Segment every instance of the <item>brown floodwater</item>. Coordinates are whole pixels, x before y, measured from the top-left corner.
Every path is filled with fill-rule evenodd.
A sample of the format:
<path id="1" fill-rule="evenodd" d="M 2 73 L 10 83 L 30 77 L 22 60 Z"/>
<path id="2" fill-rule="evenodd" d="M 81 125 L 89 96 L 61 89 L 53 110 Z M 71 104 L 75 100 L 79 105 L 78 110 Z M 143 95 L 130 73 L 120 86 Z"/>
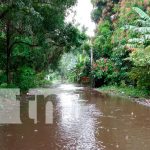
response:
<path id="1" fill-rule="evenodd" d="M 53 117 L 53 124 L 49 125 L 41 124 L 34 125 L 31 121 L 26 121 L 26 124 L 14 125 L 0 125 L 0 150 L 118 150 L 150 150 L 150 108 L 137 104 L 128 100 L 115 97 L 105 96 L 96 91 L 92 90 L 88 88 L 67 84 L 63 84 L 58 86 L 54 86 L 50 92 L 52 94 L 54 110 Z M 40 115 L 40 112 L 37 113 Z"/>

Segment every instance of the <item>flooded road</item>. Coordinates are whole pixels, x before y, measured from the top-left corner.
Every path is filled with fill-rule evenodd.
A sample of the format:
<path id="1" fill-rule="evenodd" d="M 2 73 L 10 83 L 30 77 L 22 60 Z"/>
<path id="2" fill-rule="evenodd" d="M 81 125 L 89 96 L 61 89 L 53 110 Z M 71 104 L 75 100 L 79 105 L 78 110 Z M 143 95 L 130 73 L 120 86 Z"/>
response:
<path id="1" fill-rule="evenodd" d="M 150 108 L 122 99 L 115 97 L 108 97 L 103 95 L 96 91 L 91 90 L 88 88 L 79 87 L 77 86 L 64 84 L 57 87 L 53 87 L 54 92 L 53 99 L 54 110 L 53 117 L 53 124 L 49 125 L 40 124 L 34 125 L 30 121 L 25 124 L 19 125 L 0 125 L 0 150 L 118 150 L 150 150 Z"/>

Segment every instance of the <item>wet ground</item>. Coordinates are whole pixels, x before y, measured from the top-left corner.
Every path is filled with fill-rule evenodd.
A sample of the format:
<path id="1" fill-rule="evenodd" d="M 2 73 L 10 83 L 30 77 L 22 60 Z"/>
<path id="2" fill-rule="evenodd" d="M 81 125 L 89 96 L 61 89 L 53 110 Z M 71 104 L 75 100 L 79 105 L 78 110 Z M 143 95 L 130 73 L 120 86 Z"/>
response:
<path id="1" fill-rule="evenodd" d="M 53 119 L 53 124 L 49 125 L 41 124 L 34 125 L 32 122 L 28 121 L 24 124 L 18 125 L 0 125 L 0 150 L 118 150 L 150 150 L 150 108 L 132 102 L 128 100 L 122 99 L 115 97 L 107 97 L 103 95 L 96 91 L 90 90 L 89 88 L 85 88 L 72 85 L 64 85 L 66 84 L 54 87 L 49 91 L 53 96 L 53 104 L 54 108 Z M 40 115 L 40 112 L 37 114 Z"/>

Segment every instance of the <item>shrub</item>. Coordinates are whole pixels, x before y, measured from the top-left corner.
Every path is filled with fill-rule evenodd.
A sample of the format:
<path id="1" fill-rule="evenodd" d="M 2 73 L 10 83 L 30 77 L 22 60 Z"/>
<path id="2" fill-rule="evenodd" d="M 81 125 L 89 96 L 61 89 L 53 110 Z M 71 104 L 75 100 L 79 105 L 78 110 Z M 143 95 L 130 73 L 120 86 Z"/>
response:
<path id="1" fill-rule="evenodd" d="M 32 68 L 24 66 L 25 67 L 21 67 L 17 72 L 16 77 L 16 85 L 22 90 L 29 90 L 27 89 L 31 88 L 35 87 L 35 78 L 36 80 L 35 72 Z"/>
<path id="2" fill-rule="evenodd" d="M 102 59 L 97 60 L 95 64 L 93 65 L 92 76 L 97 79 L 104 79 L 104 83 L 113 82 L 114 78 L 117 77 L 118 73 L 118 71 L 115 66 L 113 62 L 109 59 L 105 58 L 100 58 Z"/>
<path id="3" fill-rule="evenodd" d="M 150 89 L 150 46 L 144 49 L 139 49 L 131 53 L 130 58 L 130 59 L 133 63 L 135 67 L 132 70 L 129 74 L 131 78 L 132 79 L 136 82 L 137 86 L 144 88 Z"/>

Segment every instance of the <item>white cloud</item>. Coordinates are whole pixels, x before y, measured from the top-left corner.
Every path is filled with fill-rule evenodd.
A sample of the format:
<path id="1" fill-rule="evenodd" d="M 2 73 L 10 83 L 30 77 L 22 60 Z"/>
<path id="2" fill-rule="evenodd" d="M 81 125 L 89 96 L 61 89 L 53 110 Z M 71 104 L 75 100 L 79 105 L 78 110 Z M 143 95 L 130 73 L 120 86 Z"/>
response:
<path id="1" fill-rule="evenodd" d="M 91 0 L 78 0 L 77 6 L 73 9 L 76 11 L 76 16 L 74 17 L 75 21 L 75 24 L 79 24 L 78 23 L 80 24 L 79 29 L 83 28 L 81 27 L 83 26 L 87 27 L 87 33 L 89 36 L 93 36 L 94 34 L 95 27 L 95 23 L 92 22 L 91 18 L 91 14 L 93 7 L 91 3 Z M 66 18 L 67 22 L 73 21 L 72 20 L 74 15 L 72 14 L 71 14 Z"/>

